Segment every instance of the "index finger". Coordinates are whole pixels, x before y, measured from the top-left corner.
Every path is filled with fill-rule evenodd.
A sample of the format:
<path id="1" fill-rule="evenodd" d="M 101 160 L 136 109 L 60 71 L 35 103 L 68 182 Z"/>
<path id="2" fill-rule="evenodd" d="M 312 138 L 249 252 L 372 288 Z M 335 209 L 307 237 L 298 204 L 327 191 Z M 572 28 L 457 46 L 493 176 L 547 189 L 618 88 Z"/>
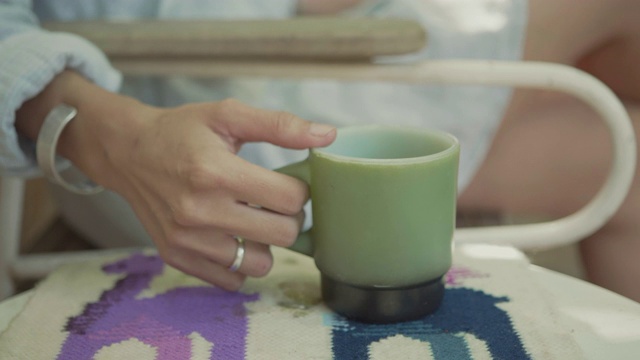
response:
<path id="1" fill-rule="evenodd" d="M 236 200 L 268 209 L 274 212 L 290 216 L 298 214 L 302 209 L 304 205 L 309 198 L 309 189 L 307 184 L 302 180 L 258 166 L 238 157 L 240 166 L 236 167 L 237 174 L 231 175 L 237 180 L 229 187 L 236 199 Z"/>

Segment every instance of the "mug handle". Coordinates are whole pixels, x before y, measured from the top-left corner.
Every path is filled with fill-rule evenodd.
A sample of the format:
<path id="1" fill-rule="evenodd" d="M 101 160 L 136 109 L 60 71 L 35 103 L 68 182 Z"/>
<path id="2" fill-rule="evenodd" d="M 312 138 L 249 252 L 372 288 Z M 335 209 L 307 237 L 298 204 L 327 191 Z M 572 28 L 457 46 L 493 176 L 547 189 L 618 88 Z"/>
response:
<path id="1" fill-rule="evenodd" d="M 299 162 L 293 163 L 274 170 L 274 171 L 300 179 L 310 185 L 310 177 L 311 177 L 309 165 L 309 158 L 308 158 Z M 294 244 L 287 248 L 289 249 L 302 254 L 310 256 L 313 256 L 313 250 L 312 229 L 308 229 L 308 230 L 301 232 L 298 236 Z"/>
<path id="2" fill-rule="evenodd" d="M 330 78 L 345 81 L 377 81 L 403 83 L 426 84 L 489 85 L 553 90 L 567 93 L 589 104 L 605 121 L 613 141 L 613 163 L 606 181 L 589 203 L 574 213 L 563 218 L 543 223 L 458 229 L 454 232 L 454 241 L 461 243 L 483 243 L 514 246 L 521 249 L 528 249 L 558 246 L 579 241 L 598 230 L 612 217 L 625 199 L 633 180 L 636 163 L 636 141 L 631 121 L 623 105 L 611 90 L 599 80 L 585 72 L 569 66 L 559 64 L 540 62 L 485 61 L 471 60 L 443 60 L 408 64 L 292 64 L 285 67 L 269 67 L 265 69 L 267 75 L 274 77 L 303 78 Z M 310 236 L 306 233 L 299 245 L 302 249 L 311 251 Z M 301 246 L 306 241 L 309 246 Z"/>

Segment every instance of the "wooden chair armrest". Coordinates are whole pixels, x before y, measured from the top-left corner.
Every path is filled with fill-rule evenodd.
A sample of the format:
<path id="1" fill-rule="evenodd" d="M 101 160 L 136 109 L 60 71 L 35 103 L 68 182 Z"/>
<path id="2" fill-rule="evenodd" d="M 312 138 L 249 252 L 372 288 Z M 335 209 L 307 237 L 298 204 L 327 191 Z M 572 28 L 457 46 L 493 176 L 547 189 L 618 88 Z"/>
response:
<path id="1" fill-rule="evenodd" d="M 140 58 L 153 59 L 160 58 L 245 60 L 272 61 L 309 61 L 314 62 L 339 61 L 367 61 L 376 56 L 409 54 L 420 50 L 426 45 L 426 32 L 419 23 L 409 20 L 395 19 L 320 17 L 300 17 L 280 20 L 192 20 L 96 21 L 44 23 L 44 27 L 50 30 L 75 33 L 91 41 L 103 50 L 112 60 Z"/>

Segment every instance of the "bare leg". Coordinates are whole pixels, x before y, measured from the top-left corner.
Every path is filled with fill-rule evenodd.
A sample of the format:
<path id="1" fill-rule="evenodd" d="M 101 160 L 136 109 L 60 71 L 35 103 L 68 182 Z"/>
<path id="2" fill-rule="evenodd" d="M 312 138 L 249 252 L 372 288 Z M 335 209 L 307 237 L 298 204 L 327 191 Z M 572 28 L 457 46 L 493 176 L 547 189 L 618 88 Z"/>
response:
<path id="1" fill-rule="evenodd" d="M 640 20 L 638 28 L 629 34 L 615 39 L 592 52 L 584 57 L 578 62 L 578 66 L 584 70 L 589 72 L 599 78 L 617 92 L 620 97 L 628 100 L 640 102 Z M 637 15 L 639 20 L 640 18 L 640 10 Z"/>
<path id="2" fill-rule="evenodd" d="M 572 213 L 587 202 L 601 185 L 609 168 L 611 152 L 606 128 L 590 109 L 577 101 L 563 95 L 534 91 L 517 90 L 514 95 L 488 157 L 469 187 L 461 194 L 459 205 L 461 209 L 497 209 L 511 213 L 544 214 L 557 217 Z M 587 0 L 576 6 L 574 1 L 560 0 L 531 0 L 530 22 L 524 59 L 551 61 L 579 66 L 602 79 L 627 101 L 637 135 L 640 135 L 640 82 L 636 82 L 640 74 L 640 30 L 636 20 L 630 20 L 629 14 L 640 15 L 640 3 L 627 1 Z M 637 258 L 640 251 L 640 178 L 636 176 L 631 192 L 620 210 L 602 230 L 580 244 L 589 279 L 598 284 L 640 301 L 640 263 Z M 624 53 L 626 57 L 615 56 Z"/>

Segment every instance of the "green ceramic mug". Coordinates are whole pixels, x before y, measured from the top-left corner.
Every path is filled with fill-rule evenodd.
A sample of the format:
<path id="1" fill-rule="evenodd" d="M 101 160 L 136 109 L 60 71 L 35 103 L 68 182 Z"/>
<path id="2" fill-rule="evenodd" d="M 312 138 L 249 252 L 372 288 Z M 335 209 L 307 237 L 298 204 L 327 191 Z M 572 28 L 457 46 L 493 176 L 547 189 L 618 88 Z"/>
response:
<path id="1" fill-rule="evenodd" d="M 340 314 L 360 320 L 378 322 L 393 322 L 411 319 L 430 313 L 439 306 L 444 290 L 442 278 L 451 265 L 451 249 L 455 222 L 459 144 L 456 138 L 449 134 L 427 129 L 372 125 L 339 129 L 337 138 L 333 144 L 325 148 L 312 149 L 307 159 L 278 170 L 306 181 L 310 186 L 313 226 L 310 230 L 302 234 L 292 249 L 314 257 L 316 264 L 322 275 L 322 293 L 326 304 Z"/>

